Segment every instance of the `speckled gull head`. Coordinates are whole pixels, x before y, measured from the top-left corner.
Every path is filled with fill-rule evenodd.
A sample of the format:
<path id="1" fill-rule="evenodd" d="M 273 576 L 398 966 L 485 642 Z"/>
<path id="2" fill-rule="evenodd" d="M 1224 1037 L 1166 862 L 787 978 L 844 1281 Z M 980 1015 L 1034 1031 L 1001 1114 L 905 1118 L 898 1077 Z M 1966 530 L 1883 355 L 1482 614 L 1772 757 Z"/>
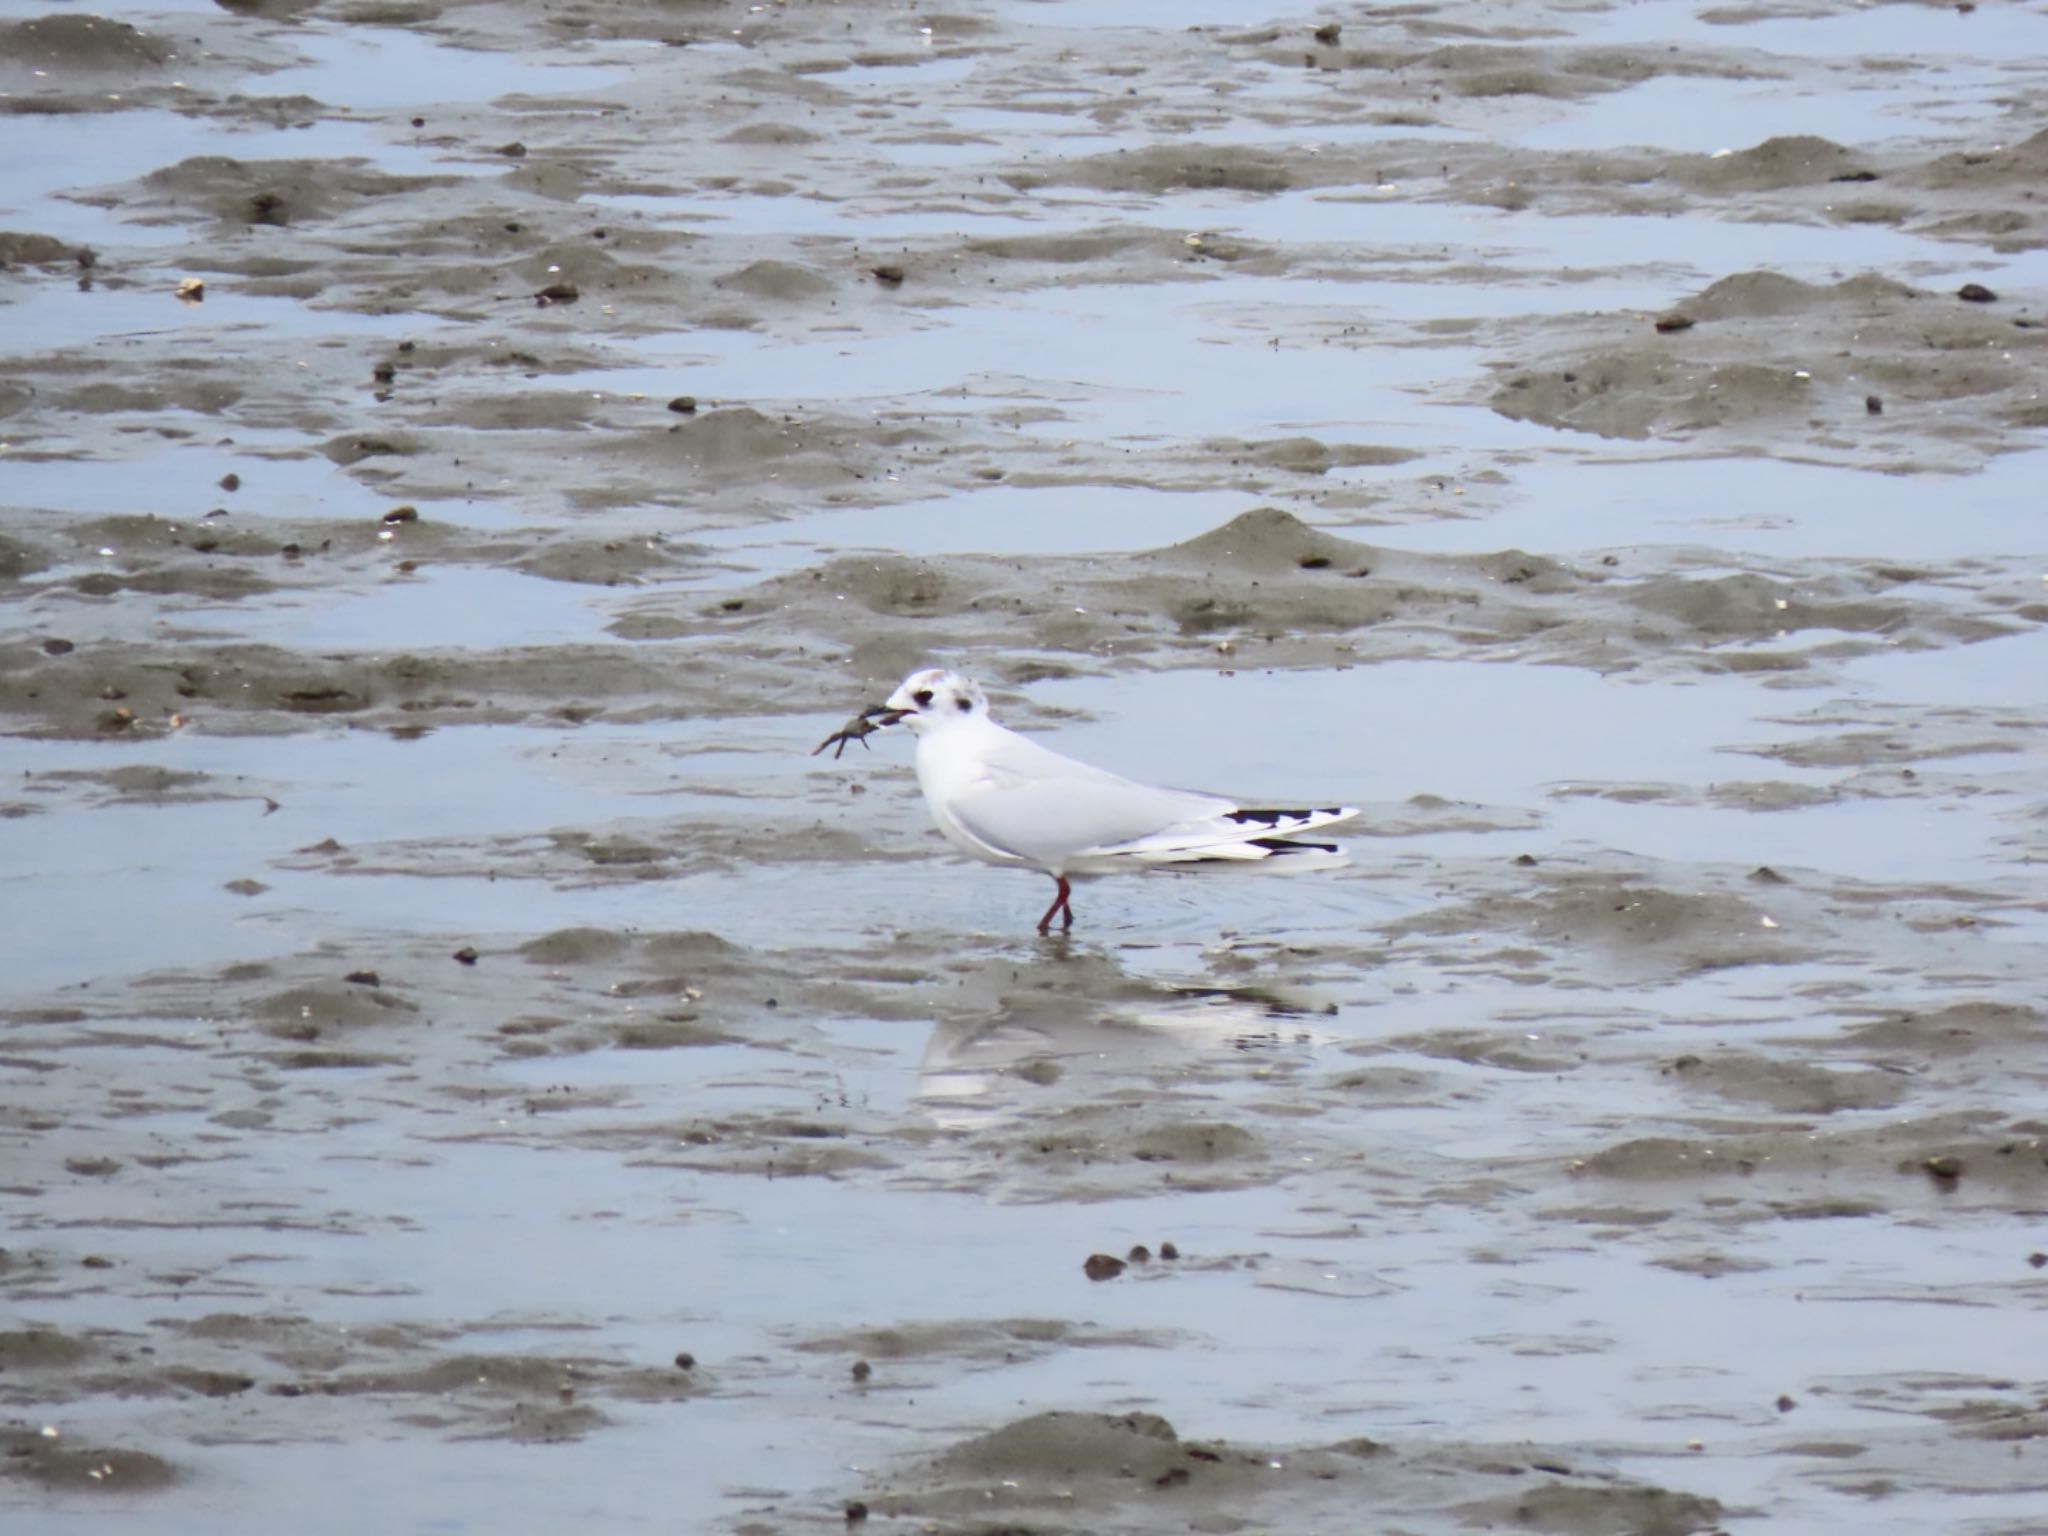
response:
<path id="1" fill-rule="evenodd" d="M 920 736 L 964 719 L 988 718 L 989 708 L 986 694 L 977 682 L 958 673 L 939 668 L 929 668 L 912 674 L 894 691 L 884 707 L 897 713 L 899 722 Z"/>
<path id="2" fill-rule="evenodd" d="M 1185 870 L 1323 868 L 1344 862 L 1335 844 L 1298 840 L 1300 833 L 1349 821 L 1359 813 L 1348 805 L 1295 810 L 1248 807 L 1224 797 L 1145 785 L 1054 752 L 994 722 L 981 686 L 957 672 L 933 667 L 910 674 L 884 704 L 866 708 L 812 752 L 834 747 L 834 756 L 886 727 L 905 723 L 917 737 L 916 772 L 936 827 L 956 849 L 986 863 L 1037 869 L 1056 880 L 1056 895 L 1037 926 L 1045 934 L 1056 916 L 1072 927 L 1071 879 L 1144 868 Z"/>

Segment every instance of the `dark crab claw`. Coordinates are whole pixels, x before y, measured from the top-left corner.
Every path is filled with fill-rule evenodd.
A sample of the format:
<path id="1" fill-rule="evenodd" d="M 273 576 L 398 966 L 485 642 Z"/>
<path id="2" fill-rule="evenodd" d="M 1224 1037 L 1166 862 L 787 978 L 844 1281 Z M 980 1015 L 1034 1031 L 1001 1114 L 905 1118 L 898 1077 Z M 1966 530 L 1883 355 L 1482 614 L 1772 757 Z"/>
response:
<path id="1" fill-rule="evenodd" d="M 856 742 L 864 744 L 867 737 L 884 728 L 895 725 L 910 712 L 881 705 L 865 710 L 853 717 L 845 726 L 830 735 L 815 748 L 810 755 L 819 755 L 828 747 L 834 747 L 833 758 L 839 759 L 847 745 Z"/>

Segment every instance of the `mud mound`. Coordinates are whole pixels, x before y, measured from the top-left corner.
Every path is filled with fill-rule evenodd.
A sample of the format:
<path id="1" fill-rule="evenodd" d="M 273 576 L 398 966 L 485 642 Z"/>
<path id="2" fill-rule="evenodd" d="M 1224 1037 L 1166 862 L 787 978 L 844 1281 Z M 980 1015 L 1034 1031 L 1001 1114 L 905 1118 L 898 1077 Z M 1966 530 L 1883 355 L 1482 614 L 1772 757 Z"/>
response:
<path id="1" fill-rule="evenodd" d="M 1864 156 L 1824 138 L 1810 135 L 1774 137 L 1752 147 L 1725 155 L 1681 158 L 1670 172 L 1675 180 L 1699 190 L 1722 193 L 1818 185 L 1855 176 L 1864 168 Z"/>
<path id="2" fill-rule="evenodd" d="M 1024 1419 L 970 1439 L 940 1454 L 936 1465 L 946 1472 L 978 1478 L 1079 1479 L 1122 1476 L 1151 1481 L 1170 1468 L 1183 1465 L 1186 1457 L 1172 1424 L 1156 1414 L 1140 1412 L 1111 1417 L 1092 1413 L 1050 1412 Z"/>
<path id="3" fill-rule="evenodd" d="M 1886 599 L 1857 591 L 1854 583 L 1844 578 L 1834 583 L 1793 586 L 1748 573 L 1716 577 L 1659 576 L 1621 590 L 1622 600 L 1650 614 L 1677 621 L 1691 632 L 1714 639 L 1757 639 L 1807 629 L 1829 629 L 1852 633 L 1867 633 L 1902 628 L 1912 621 L 1912 605 L 1902 598 Z"/>
<path id="4" fill-rule="evenodd" d="M 175 1464 L 148 1452 L 47 1437 L 34 1430 L 0 1426 L 0 1478 L 12 1478 L 71 1493 L 89 1491 L 115 1496 L 162 1489 L 176 1482 L 181 1474 Z"/>
<path id="5" fill-rule="evenodd" d="M 1292 157 L 1275 151 L 1228 145 L 1209 147 L 1164 145 L 1061 162 L 1057 170 L 1013 170 L 1006 179 L 1021 191 L 1055 183 L 1091 187 L 1099 190 L 1161 194 L 1181 190 L 1269 193 L 1285 191 L 1301 183 Z"/>
<path id="6" fill-rule="evenodd" d="M 1851 1026 L 1847 1033 L 1859 1045 L 1876 1050 L 1905 1052 L 1912 1056 L 1964 1056 L 1984 1052 L 2006 1052 L 2016 1045 L 2037 1049 L 2048 1042 L 2048 1015 L 2034 1007 L 2018 1003 L 1984 1001 L 1958 1003 L 1924 1013 L 1908 1012 Z"/>
<path id="7" fill-rule="evenodd" d="M 338 1032 L 353 1032 L 375 1026 L 407 1023 L 420 1012 L 418 1005 L 383 988 L 378 982 L 365 981 L 290 988 L 258 1002 L 251 1011 L 266 1032 L 284 1040 L 307 1041 L 328 1037 Z"/>
<path id="8" fill-rule="evenodd" d="M 1068 1347 L 1166 1347 L 1175 1342 L 1172 1335 L 1107 1329 L 1055 1319 L 1018 1318 L 1001 1320 L 922 1321 L 828 1333 L 804 1339 L 794 1346 L 798 1351 L 880 1361 L 947 1359 L 993 1364 L 1010 1364 L 1051 1354 Z"/>
<path id="9" fill-rule="evenodd" d="M 1908 178 L 1914 182 L 1936 188 L 2002 187 L 2014 183 L 2037 189 L 2048 176 L 2048 129 L 2041 130 L 2015 145 L 1941 155 Z"/>
<path id="10" fill-rule="evenodd" d="M 376 170 L 364 162 L 312 160 L 243 161 L 224 156 L 198 156 L 152 172 L 141 179 L 139 205 L 182 214 L 205 214 L 233 227 L 260 227 L 324 221 L 377 201 L 397 202 L 426 191 L 458 185 L 454 177 L 396 175 Z"/>
<path id="11" fill-rule="evenodd" d="M 1895 309 L 1899 302 L 1927 297 L 1918 290 L 1899 282 L 1872 274 L 1861 274 L 1830 285 L 1806 283 L 1774 272 L 1752 271 L 1720 279 L 1683 305 L 1683 312 L 1696 319 L 1710 320 L 1801 315 L 1836 306 L 1854 307 L 1868 312 Z"/>
<path id="12" fill-rule="evenodd" d="M 1503 369 L 1489 403 L 1502 415 L 1616 439 L 1670 438 L 1722 444 L 1799 440 L 1815 451 L 1852 455 L 1897 436 L 1889 423 L 1911 404 L 1923 436 L 1917 468 L 1939 464 L 1924 444 L 1945 439 L 1965 463 L 2031 445 L 2016 429 L 2039 413 L 2039 396 L 2048 383 L 2048 330 L 1990 312 L 1993 306 L 1924 293 L 1887 278 L 1865 273 L 1831 284 L 1805 283 L 1773 272 L 1751 271 L 1724 278 L 1673 307 L 1654 328 L 1638 316 L 1546 321 L 1537 329 L 1558 343 L 1541 364 Z M 1970 411 L 1945 409 L 1958 400 L 1972 402 Z"/>
<path id="13" fill-rule="evenodd" d="M 1737 1103 L 1760 1105 L 1781 1113 L 1802 1116 L 1825 1116 L 1845 1110 L 1887 1108 L 1906 1100 L 1909 1090 L 1898 1075 L 1880 1070 L 1839 1070 L 1742 1052 L 1722 1051 L 1702 1057 L 1689 1055 L 1678 1058 L 1669 1070 L 1685 1085 Z"/>
<path id="14" fill-rule="evenodd" d="M 1184 542 L 1137 558 L 1144 563 L 1195 568 L 1210 573 L 1278 573 L 1306 569 L 1369 569 L 1385 557 L 1382 550 L 1313 529 L 1286 510 L 1268 506 L 1247 511 L 1220 527 Z"/>
<path id="15" fill-rule="evenodd" d="M 713 287 L 780 304 L 792 304 L 825 298 L 836 292 L 839 286 L 831 279 L 805 266 L 776 260 L 761 260 L 712 280 Z"/>
<path id="16" fill-rule="evenodd" d="M 53 237 L 34 233 L 0 231 L 0 271 L 23 266 L 33 266 L 49 268 L 76 268 L 82 263 L 83 254 L 77 245 Z"/>
<path id="17" fill-rule="evenodd" d="M 1567 1468 L 1562 1457 L 1531 1447 L 1444 1446 L 1407 1450 L 1362 1437 L 1321 1446 L 1273 1449 L 1182 1439 L 1168 1420 L 1145 1411 L 1117 1415 L 1057 1410 L 1034 1415 L 960 1442 L 868 1498 L 887 1516 L 972 1521 L 976 1530 L 1170 1532 L 1195 1524 L 1292 1530 L 1506 1523 L 1546 1530 L 1632 1531 L 1671 1536 L 1712 1529 L 1721 1511 L 1714 1501 L 1632 1482 L 1599 1469 Z"/>
<path id="18" fill-rule="evenodd" d="M 775 478 L 807 484 L 840 486 L 856 479 L 872 457 L 872 429 L 830 419 L 771 416 L 751 407 L 739 406 L 700 413 L 655 431 L 643 432 L 622 443 L 616 452 L 627 461 L 673 474 L 696 475 L 707 480 L 744 479 L 753 483 L 772 471 Z"/>
<path id="19" fill-rule="evenodd" d="M 152 72 L 176 56 L 172 46 L 125 22 L 94 15 L 56 15 L 0 24 L 0 75 L 51 75 L 61 78 L 69 75 Z"/>

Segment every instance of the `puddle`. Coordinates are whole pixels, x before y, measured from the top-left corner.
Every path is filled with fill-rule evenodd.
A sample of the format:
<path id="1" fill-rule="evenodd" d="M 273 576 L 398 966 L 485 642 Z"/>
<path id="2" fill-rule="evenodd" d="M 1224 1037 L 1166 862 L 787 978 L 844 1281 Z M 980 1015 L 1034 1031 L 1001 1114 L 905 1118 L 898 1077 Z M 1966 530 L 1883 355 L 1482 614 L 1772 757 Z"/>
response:
<path id="1" fill-rule="evenodd" d="M 1852 272 L 1879 271 L 1933 285 L 1984 269 L 1985 254 L 1943 242 L 1872 225 L 1824 226 L 1701 216 L 1648 217 L 1478 210 L 1458 205 L 1401 201 L 1407 190 L 1394 184 L 1377 195 L 1292 191 L 1257 197 L 1192 194 L 1175 201 L 1178 209 L 1198 210 L 1207 227 L 1270 242 L 1368 242 L 1383 259 L 1390 256 L 1486 261 L 1514 267 L 1608 272 L 1650 267 L 1668 272 L 1677 291 L 1736 272 L 1760 268 L 1831 283 Z M 1990 259 L 2001 263 L 2015 282 L 2036 283 L 2048 275 L 2048 254 L 2030 252 Z"/>
<path id="2" fill-rule="evenodd" d="M 1089 31 L 1132 28 L 1153 29 L 1159 25 L 1159 12 L 1148 0 L 1012 0 L 1003 8 L 1028 24 Z M 1173 27 L 1185 29 L 1210 28 L 1236 29 L 1247 24 L 1243 6 L 1214 0 L 1210 4 L 1185 6 L 1175 11 Z"/>
<path id="3" fill-rule="evenodd" d="M 1775 558 L 1866 558 L 1945 561 L 1972 558 L 2048 559 L 2048 534 L 2032 511 L 2048 453 L 2034 452 L 1996 457 L 1972 475 L 1887 475 L 1759 458 L 1547 459 L 1521 465 L 1510 504 L 1479 519 L 1376 526 L 1360 533 L 1370 541 L 1419 552 L 1476 553 L 1507 547 L 1560 555 L 1643 546 L 1696 545 Z"/>
<path id="4" fill-rule="evenodd" d="M 1956 58 L 2007 62 L 2039 57 L 2048 52 L 2048 16 L 2027 7 L 1981 8 L 1965 13 L 1946 7 L 1907 5 L 1856 5 L 1833 12 L 1782 15 L 1724 10 L 1704 12 L 1686 0 L 1633 0 L 1629 5 L 1574 13 L 1575 34 L 1586 43 L 1681 42 L 1711 46 L 1753 48 L 1786 55 L 1842 60 L 1873 57 L 1935 62 Z"/>
<path id="5" fill-rule="evenodd" d="M 323 118 L 282 127 L 256 126 L 230 118 L 184 114 L 152 107 L 89 113 L 9 116 L 5 145 L 0 145 L 0 214 L 42 230 L 45 215 L 63 213 L 40 205 L 62 193 L 125 184 L 150 172 L 201 155 L 221 155 L 244 161 L 291 159 L 373 159 L 383 171 L 401 175 L 446 173 L 436 153 L 393 135 L 390 125 Z M 143 226 L 122 225 L 123 243 L 175 237 Z"/>
<path id="6" fill-rule="evenodd" d="M 243 433 L 236 445 L 162 450 L 130 460 L 3 458 L 6 502 L 11 506 L 95 516 L 153 514 L 175 522 L 195 523 L 209 511 L 226 506 L 231 518 L 376 518 L 391 507 L 391 498 L 366 488 L 322 457 L 258 457 L 263 444 L 259 434 Z M 232 471 L 243 481 L 237 493 L 224 492 L 218 481 Z M 288 432 L 277 443 L 303 450 L 303 436 Z M 431 506 L 423 515 L 444 516 L 443 509 Z"/>
<path id="7" fill-rule="evenodd" d="M 920 143 L 914 135 L 889 143 L 892 156 L 909 165 L 1006 164 L 1015 154 L 1016 135 L 1033 127 L 1038 156 L 1049 143 L 1066 153 L 1094 154 L 1145 149 L 1157 141 L 1154 135 L 1140 131 L 1122 131 L 1102 126 L 1086 118 L 1048 118 L 1044 111 L 1015 106 L 950 111 L 943 120 L 948 133 L 976 135 L 967 143 Z M 1307 150 L 1365 144 L 1469 143 L 1478 137 L 1472 131 L 1448 126 L 1367 122 L 1261 123 L 1225 116 L 1215 123 L 1189 129 L 1178 137 L 1184 142 L 1222 146 L 1244 145 Z"/>
<path id="8" fill-rule="evenodd" d="M 698 542 L 744 561 L 752 572 L 773 573 L 802 568 L 830 552 L 880 550 L 917 557 L 957 554 L 1040 555 L 1146 550 L 1184 541 L 1223 524 L 1251 504 L 1236 492 L 1164 492 L 1135 487 L 1078 485 L 1051 487 L 990 487 L 957 496 L 808 514 L 764 527 L 714 531 L 696 536 Z"/>
<path id="9" fill-rule="evenodd" d="M 1725 81 L 1662 76 L 1580 105 L 1570 116 L 1517 134 L 1516 141 L 1530 147 L 1566 151 L 1650 146 L 1679 153 L 1709 154 L 1743 149 L 1772 137 L 1810 135 L 1848 146 L 1926 134 L 1933 125 L 1956 134 L 1999 114 L 2000 80 L 1986 72 L 1963 86 L 1953 82 L 1932 97 L 1922 77 L 1889 89 L 1867 85 L 1819 95 L 1788 91 L 1783 80 L 1740 85 Z"/>
<path id="10" fill-rule="evenodd" d="M 1764 779 L 1823 789 L 1845 776 L 1843 769 L 1804 769 L 1756 759 L 1745 748 L 1798 742 L 1816 733 L 1786 720 L 1827 703 L 1832 689 L 1789 694 L 1744 677 L 1653 683 L 1561 667 L 1422 661 L 1384 663 L 1337 672 L 1173 672 L 1136 678 L 1047 681 L 1030 690 L 1034 702 L 1089 712 L 1095 719 L 1064 726 L 1047 744 L 1136 778 L 1266 801 L 1394 804 L 1419 795 L 1541 815 L 1542 830 L 1476 834 L 1511 855 L 1598 847 L 1666 861 L 1797 867 L 1860 880 L 1968 879 L 1996 861 L 2009 807 L 1991 800 L 1945 805 L 1935 817 L 1917 799 L 1860 799 L 1767 812 L 1651 803 L 1630 804 L 1572 793 L 1607 786 L 1654 785 L 1674 796 L 1705 792 L 1722 782 Z M 1474 833 L 1351 842 L 1353 861 L 1367 864 L 1413 848 L 1439 853 L 1473 846 Z M 1274 783 L 1276 762 L 1288 765 L 1284 783 Z"/>
<path id="11" fill-rule="evenodd" d="M 985 205 L 972 202 L 944 209 L 906 210 L 894 199 L 879 209 L 872 199 L 853 196 L 843 199 L 811 194 L 696 194 L 685 196 L 598 192 L 580 199 L 588 206 L 621 214 L 641 214 L 657 224 L 739 236 L 792 236 L 825 235 L 860 238 L 876 245 L 916 238 L 1044 233 L 1046 226 L 1039 214 L 1018 212 L 1010 200 Z"/>
<path id="12" fill-rule="evenodd" d="M 1237 298 L 1226 304 L 1204 283 L 1061 290 L 1021 296 L 1006 307 L 957 316 L 944 325 L 894 331 L 884 352 L 869 337 L 838 334 L 806 339 L 728 332 L 638 339 L 636 352 L 665 356 L 661 366 L 577 374 L 560 381 L 563 386 L 665 397 L 685 390 L 703 398 L 787 402 L 833 397 L 853 402 L 923 396 L 942 406 L 966 389 L 1058 404 L 1059 420 L 1026 428 L 1059 436 L 1183 434 L 1243 437 L 1303 429 L 1333 420 L 1339 401 L 1348 439 L 1384 442 L 1388 427 L 1428 414 L 1413 394 L 1458 367 L 1459 348 L 1377 351 L 1371 359 L 1338 346 L 1274 345 L 1266 332 L 1247 332 Z M 1492 442 L 1527 436 L 1533 429 L 1475 410 L 1471 427 Z M 1301 301 L 1303 286 L 1275 280 L 1248 285 L 1285 304 Z M 1231 391 L 1189 391 L 1187 381 L 1229 376 Z"/>
<path id="13" fill-rule="evenodd" d="M 1605 782 L 1677 782 L 1725 776 L 1740 760 L 1713 761 L 1717 751 L 1756 726 L 1759 715 L 1783 713 L 1789 700 L 1746 680 L 1708 679 L 1686 685 L 1647 684 L 1568 668 L 1435 661 L 1391 662 L 1334 672 L 1184 671 L 1131 678 L 1048 681 L 1029 690 L 1034 704 L 1083 711 L 1093 719 L 1062 726 L 1058 748 L 1149 782 L 1182 783 L 1198 761 L 1202 788 L 1259 799 L 1385 803 L 1423 794 L 1495 807 L 1540 805 L 1552 785 L 1596 778 Z M 1585 723 L 1624 716 L 1632 727 L 1610 740 L 1588 734 Z M 1268 784 L 1274 763 L 1289 764 L 1289 784 Z"/>
<path id="14" fill-rule="evenodd" d="M 856 64 L 826 72 L 819 76 L 836 88 L 861 95 L 867 87 L 900 100 L 905 95 L 915 98 L 935 88 L 958 85 L 971 79 L 979 65 L 973 57 L 944 58 L 934 55 L 911 63 Z M 929 35 L 903 41 L 904 46 L 930 46 Z M 889 39 L 874 39 L 886 47 Z"/>
<path id="15" fill-rule="evenodd" d="M 106 971 L 105 932 L 95 917 L 113 880 L 132 902 L 159 912 L 161 920 L 122 938 L 122 969 L 150 970 L 220 946 L 242 958 L 287 951 L 326 932 L 389 926 L 512 932 L 586 921 L 637 927 L 688 910 L 633 889 L 595 894 L 582 917 L 535 882 L 422 880 L 402 898 L 384 886 L 407 887 L 406 879 L 353 879 L 301 872 L 297 852 L 332 837 L 347 845 L 442 839 L 533 839 L 558 826 L 601 826 L 626 816 L 726 809 L 723 797 L 699 806 L 686 791 L 753 773 L 760 756 L 692 757 L 685 769 L 669 757 L 695 734 L 683 727 L 608 730 L 600 746 L 566 728 L 447 729 L 408 742 L 344 726 L 298 736 L 247 738 L 183 733 L 146 742 L 110 744 L 0 738 L 0 778 L 24 804 L 46 803 L 34 776 L 145 765 L 212 776 L 205 791 L 239 798 L 170 805 L 51 806 L 43 814 L 0 820 L 0 889 L 12 889 L 8 907 L 38 912 L 39 943 L 23 955 L 18 987 L 59 986 Z M 255 878 L 271 888 L 256 899 L 225 892 L 227 882 Z"/>
<path id="16" fill-rule="evenodd" d="M 265 95 L 301 95 L 355 111 L 485 102 L 517 94 L 558 95 L 602 92 L 622 81 L 633 59 L 657 57 L 658 44 L 623 40 L 581 44 L 572 52 L 579 62 L 459 47 L 425 34 L 394 27 L 356 26 L 344 30 L 315 22 L 296 30 L 293 42 L 313 62 L 261 76 Z M 609 53 L 619 62 L 580 62 L 582 55 L 600 60 Z"/>
<path id="17" fill-rule="evenodd" d="M 9 339 L 29 349 L 59 351 L 140 338 L 175 336 L 197 349 L 233 335 L 263 332 L 297 344 L 339 336 L 403 339 L 423 334 L 420 317 L 410 314 L 377 315 L 313 307 L 300 299 L 238 293 L 233 279 L 207 278 L 204 301 L 190 304 L 176 298 L 169 280 L 162 287 L 80 290 L 64 282 L 40 286 L 5 309 Z"/>
<path id="18" fill-rule="evenodd" d="M 429 563 L 417 573 L 350 589 L 290 590 L 262 600 L 223 604 L 198 603 L 173 610 L 173 624 L 198 631 L 217 624 L 219 637 L 317 648 L 324 652 L 473 649 L 601 642 L 612 616 L 606 604 L 615 596 L 604 589 L 542 579 L 519 571 Z"/>
<path id="19" fill-rule="evenodd" d="M 2039 630 L 1932 652 L 1897 653 L 1851 660 L 1840 669 L 1862 692 L 1885 700 L 1952 707 L 1978 706 L 2026 711 L 2048 707 L 2048 630 Z"/>

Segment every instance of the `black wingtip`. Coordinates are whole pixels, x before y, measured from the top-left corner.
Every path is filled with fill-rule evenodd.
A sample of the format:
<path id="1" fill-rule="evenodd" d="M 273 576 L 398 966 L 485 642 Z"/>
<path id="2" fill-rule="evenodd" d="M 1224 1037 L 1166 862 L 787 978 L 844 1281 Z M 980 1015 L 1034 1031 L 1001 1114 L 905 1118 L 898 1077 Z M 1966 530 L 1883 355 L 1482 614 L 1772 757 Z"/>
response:
<path id="1" fill-rule="evenodd" d="M 1280 808 L 1245 808 L 1226 813 L 1224 819 L 1243 825 L 1262 825 L 1273 828 L 1284 822 L 1309 820 L 1318 817 L 1340 818 L 1347 814 L 1347 807 L 1335 807 L 1294 809 Z"/>

